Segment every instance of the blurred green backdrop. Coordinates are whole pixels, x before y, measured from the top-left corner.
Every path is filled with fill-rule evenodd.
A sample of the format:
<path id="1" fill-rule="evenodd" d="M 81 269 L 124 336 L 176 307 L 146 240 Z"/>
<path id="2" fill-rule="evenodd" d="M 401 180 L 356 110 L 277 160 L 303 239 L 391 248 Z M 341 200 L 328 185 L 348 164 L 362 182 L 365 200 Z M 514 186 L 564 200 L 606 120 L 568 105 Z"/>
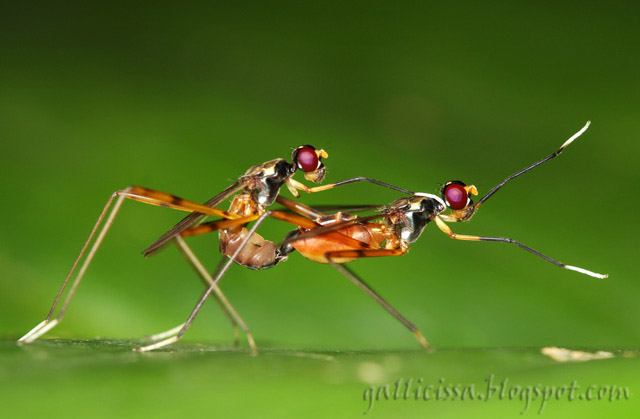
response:
<path id="1" fill-rule="evenodd" d="M 405 257 L 357 261 L 351 267 L 418 326 L 437 348 L 462 348 L 551 345 L 625 348 L 637 346 L 640 338 L 637 269 L 639 222 L 632 209 L 637 207 L 639 111 L 639 9 L 634 2 L 540 3 L 415 2 L 397 6 L 367 2 L 302 4 L 122 3 L 97 5 L 58 3 L 5 5 L 0 21 L 0 121 L 2 193 L 0 248 L 0 335 L 15 340 L 41 320 L 110 193 L 133 183 L 161 190 L 200 202 L 212 197 L 253 164 L 288 155 L 299 144 L 312 144 L 329 152 L 327 182 L 360 175 L 373 177 L 414 190 L 434 193 L 445 180 L 461 179 L 478 186 L 481 195 L 509 174 L 550 153 L 590 119 L 593 126 L 559 158 L 516 180 L 488 202 L 471 223 L 452 226 L 459 233 L 510 236 L 566 263 L 610 274 L 610 280 L 598 280 L 560 269 L 518 249 L 503 244 L 454 242 L 431 226 Z M 332 268 L 312 263 L 294 253 L 287 263 L 259 273 L 234 266 L 220 284 L 254 333 L 259 346 L 320 350 L 413 350 L 419 347 L 406 330 Z M 147 260 L 139 252 L 184 214 L 127 201 L 75 297 L 64 321 L 50 337 L 138 337 L 175 326 L 186 318 L 201 291 L 201 284 L 174 248 Z M 357 184 L 302 198 L 306 204 L 389 203 L 399 195 L 371 185 Z M 229 344 L 233 332 L 215 306 L 208 304 L 186 336 L 185 341 Z M 209 269 L 219 261 L 216 236 L 193 237 L 192 244 Z M 262 230 L 268 238 L 281 239 L 292 227 L 273 221 Z M 323 389 L 322 381 L 311 373 L 307 381 Z"/>

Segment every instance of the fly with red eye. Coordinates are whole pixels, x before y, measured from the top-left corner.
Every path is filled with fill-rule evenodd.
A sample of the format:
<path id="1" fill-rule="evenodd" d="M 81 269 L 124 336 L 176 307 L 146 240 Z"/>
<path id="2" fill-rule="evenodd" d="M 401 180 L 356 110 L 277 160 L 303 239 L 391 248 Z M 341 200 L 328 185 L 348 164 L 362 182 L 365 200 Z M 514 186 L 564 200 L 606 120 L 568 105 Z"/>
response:
<path id="1" fill-rule="evenodd" d="M 158 251 L 169 241 L 173 241 L 207 286 L 187 321 L 176 328 L 151 337 L 157 343 L 134 349 L 142 351 L 153 350 L 175 342 L 181 338 L 209 296 L 214 297 L 232 323 L 237 336 L 238 325 L 244 329 L 253 353 L 257 353 L 257 348 L 249 330 L 217 285 L 233 262 L 254 269 L 264 269 L 274 266 L 296 249 L 307 258 L 317 262 L 330 264 L 375 300 L 411 331 L 425 349 L 431 348 L 420 331 L 355 274 L 342 264 L 361 258 L 404 255 L 408 250 L 409 245 L 417 240 L 428 223 L 434 221 L 439 228 L 453 239 L 476 241 L 495 241 L 514 244 L 562 268 L 599 278 L 608 277 L 587 270 L 558 262 L 519 242 L 508 238 L 459 235 L 452 232 L 446 223 L 469 220 L 479 206 L 510 180 L 557 156 L 588 128 L 588 124 L 563 144 L 556 152 L 510 176 L 497 185 L 475 204 L 468 195 L 477 195 L 477 189 L 460 181 L 449 181 L 441 190 L 441 196 L 417 193 L 366 177 L 358 177 L 331 184 L 310 188 L 292 178 L 296 170 L 303 170 L 306 179 L 320 181 L 324 176 L 324 166 L 320 160 L 327 157 L 326 152 L 307 145 L 294 149 L 291 164 L 280 158 L 251 168 L 233 184 L 216 196 L 202 205 L 165 193 L 134 186 L 115 192 L 108 201 L 85 244 L 63 284 L 46 319 L 20 339 L 19 343 L 33 342 L 60 322 L 77 287 L 125 198 L 145 203 L 186 211 L 191 213 L 143 252 L 146 257 Z M 279 189 L 284 183 L 296 198 L 301 190 L 308 193 L 317 192 L 360 181 L 365 181 L 411 195 L 407 198 L 401 198 L 386 206 L 368 207 L 379 212 L 373 216 L 361 217 L 340 213 L 327 217 L 317 210 L 278 195 Z M 187 245 L 183 237 L 219 231 L 221 252 L 225 255 L 214 275 L 209 274 Z M 264 239 L 255 231 L 268 216 L 299 226 L 285 241 L 278 244 Z M 53 318 L 58 302 L 94 237 L 96 237 L 84 260 L 57 316 Z M 275 200 L 297 214 L 267 209 Z M 237 193 L 228 211 L 215 208 L 225 200 Z M 199 224 L 207 216 L 221 217 L 220 220 Z M 256 221 L 249 231 L 245 225 L 252 221 Z"/>
<path id="2" fill-rule="evenodd" d="M 229 258 L 220 265 L 213 280 L 215 284 L 224 276 L 232 262 L 241 258 L 245 247 L 251 248 L 252 238 L 260 224 L 268 215 L 297 225 L 298 229 L 291 232 L 284 241 L 278 244 L 275 253 L 283 260 L 296 250 L 309 260 L 331 265 L 379 304 L 410 331 L 424 349 L 431 349 L 430 345 L 418 328 L 395 309 L 345 264 L 361 258 L 395 256 L 405 255 L 411 244 L 417 241 L 428 224 L 432 221 L 453 239 L 479 241 L 496 241 L 514 244 L 560 267 L 598 278 L 608 277 L 584 269 L 561 263 L 515 240 L 498 237 L 464 236 L 452 233 L 446 222 L 469 220 L 478 206 L 484 202 L 508 181 L 526 172 L 561 153 L 564 148 L 587 129 L 587 125 L 562 145 L 558 151 L 509 177 L 494 188 L 475 205 L 468 195 L 478 195 L 474 185 L 468 186 L 459 180 L 446 183 L 441 192 L 445 196 L 411 192 L 368 178 L 354 178 L 328 186 L 332 187 L 363 180 L 401 191 L 412 196 L 398 199 L 390 204 L 381 206 L 362 206 L 360 210 L 374 210 L 377 214 L 361 217 L 341 212 L 327 216 L 315 209 L 279 196 L 276 201 L 301 215 L 287 215 L 278 211 L 269 211 L 261 216 L 246 234 L 244 239 Z M 190 325 L 213 288 L 209 288 L 204 293 L 186 322 L 181 326 L 183 331 Z M 150 345 L 141 350 L 154 349 L 175 342 L 180 335 Z M 451 212 L 446 212 L 449 207 Z"/>
<path id="3" fill-rule="evenodd" d="M 293 231 L 281 245 L 281 251 L 291 253 L 294 249 L 312 261 L 330 264 L 357 286 L 369 295 L 407 328 L 411 331 L 422 347 L 429 350 L 430 346 L 416 326 L 405 318 L 368 285 L 355 272 L 342 265 L 356 259 L 372 257 L 399 256 L 407 253 L 410 245 L 418 240 L 428 223 L 432 221 L 452 239 L 472 241 L 492 241 L 513 244 L 559 267 L 597 278 L 608 278 L 607 274 L 601 274 L 557 261 L 511 238 L 462 235 L 453 233 L 447 223 L 470 220 L 477 208 L 510 180 L 557 156 L 589 127 L 588 122 L 582 129 L 568 140 L 555 152 L 507 178 L 492 189 L 475 205 L 469 196 L 478 194 L 476 187 L 457 180 L 447 182 L 441 189 L 441 197 L 431 194 L 413 193 L 411 197 L 399 199 L 388 205 L 368 208 L 379 213 L 374 215 L 361 217 L 341 213 L 331 216 L 314 220 L 322 226 L 309 229 L 303 228 Z M 355 245 L 348 243 L 335 244 L 333 240 L 328 239 L 326 234 L 337 232 L 361 242 Z M 447 208 L 451 209 L 450 213 L 446 212 Z"/>
<path id="4" fill-rule="evenodd" d="M 471 203 L 469 196 L 469 193 L 467 185 L 461 181 L 456 180 L 447 182 L 441 189 L 441 197 L 447 204 L 451 208 L 455 210 L 459 210 L 464 208 Z"/>
<path id="5" fill-rule="evenodd" d="M 167 193 L 132 185 L 113 193 L 100 214 L 90 234 L 63 283 L 45 319 L 18 340 L 20 344 L 31 343 L 60 323 L 79 284 L 113 222 L 125 199 L 129 199 L 148 204 L 189 212 L 187 216 L 143 251 L 144 256 L 154 255 L 171 242 L 175 244 L 207 287 L 206 296 L 211 295 L 218 303 L 233 325 L 237 343 L 239 326 L 243 329 L 253 353 L 257 353 L 257 348 L 249 329 L 182 237 L 218 231 L 221 252 L 228 263 L 221 271 L 226 272 L 231 262 L 253 269 L 269 268 L 286 259 L 274 243 L 257 234 L 255 230 L 267 216 L 309 228 L 313 227 L 305 217 L 316 218 L 324 215 L 292 200 L 286 201 L 289 210 L 301 215 L 266 210 L 278 199 L 281 188 L 284 184 L 295 197 L 299 197 L 299 191 L 314 193 L 361 181 L 365 181 L 406 193 L 411 192 L 374 179 L 359 177 L 311 188 L 293 179 L 295 172 L 300 169 L 306 179 L 315 182 L 323 181 L 326 169 L 321 159 L 329 157 L 327 153 L 310 145 L 303 145 L 293 150 L 291 163 L 279 158 L 251 167 L 237 181 L 203 204 L 199 204 Z M 177 328 L 149 337 L 161 342 L 135 349 L 145 351 L 156 349 L 176 341 L 183 335 L 195 316 Z M 229 211 L 215 208 L 234 195 Z M 72 277 L 77 272 L 55 317 L 56 309 Z M 215 221 L 202 223 L 207 216 L 220 217 Z M 256 220 L 251 232 L 247 231 L 246 224 Z M 337 237 L 343 241 L 349 239 Z"/>
<path id="6" fill-rule="evenodd" d="M 588 270 L 559 262 L 519 242 L 509 238 L 499 237 L 460 235 L 453 232 L 446 222 L 457 222 L 470 220 L 478 208 L 483 204 L 509 181 L 556 157 L 562 153 L 564 149 L 588 129 L 591 122 L 587 122 L 585 126 L 561 145 L 557 151 L 511 175 L 494 187 L 475 204 L 469 195 L 477 195 L 478 191 L 474 185 L 467 185 L 463 182 L 458 180 L 446 182 L 440 190 L 442 200 L 451 210 L 450 214 L 442 213 L 433 218 L 439 228 L 453 239 L 472 241 L 488 241 L 508 243 L 514 244 L 533 254 L 546 260 L 562 268 L 579 272 L 597 278 L 605 278 L 609 275 L 598 274 Z"/>
<path id="7" fill-rule="evenodd" d="M 258 218 L 266 212 L 266 208 L 274 203 L 282 186 L 286 185 L 293 195 L 298 197 L 298 191 L 315 192 L 312 188 L 294 180 L 293 176 L 298 169 L 302 170 L 306 179 L 316 182 L 322 181 L 325 174 L 325 168 L 321 160 L 328 157 L 327 153 L 310 145 L 297 147 L 292 154 L 292 163 L 280 158 L 250 167 L 238 180 L 202 205 L 170 194 L 137 186 L 131 186 L 113 193 L 107 202 L 86 242 L 62 285 L 46 318 L 20 339 L 19 343 L 30 343 L 57 325 L 62 319 L 80 281 L 113 222 L 125 198 L 145 203 L 189 212 L 191 213 L 142 252 L 146 257 L 159 252 L 168 242 L 174 242 L 201 279 L 211 290 L 212 294 L 233 325 L 237 343 L 238 326 L 243 328 L 253 352 L 256 351 L 255 343 L 246 325 L 214 282 L 182 238 L 182 233 L 197 228 L 207 230 L 207 224 L 200 224 L 207 216 L 222 217 L 216 222 L 225 228 L 219 228 L 221 249 L 233 248 L 232 244 L 242 240 L 238 235 L 243 233 L 243 225 Z M 71 278 L 88 249 L 87 254 L 76 276 L 56 317 L 53 317 L 59 302 Z M 267 256 L 255 255 L 263 266 L 275 262 L 276 254 L 270 255 L 267 251 Z M 235 195 L 229 211 L 215 208 L 226 200 Z M 270 242 L 256 234 L 253 238 L 255 245 L 262 244 L 268 250 Z M 244 263 L 251 268 L 250 255 L 244 255 L 248 259 Z M 233 249 L 227 252 L 223 254 L 233 254 Z M 93 246 L 89 247 L 95 236 Z M 113 210 L 109 211 L 113 203 Z M 242 264 L 243 260 L 236 260 Z"/>
<path id="8" fill-rule="evenodd" d="M 314 147 L 309 145 L 304 145 L 306 146 L 301 146 L 294 150 L 292 155 L 292 159 L 299 169 L 305 172 L 311 172 L 316 170 L 320 168 L 321 162 L 321 158 Z"/>

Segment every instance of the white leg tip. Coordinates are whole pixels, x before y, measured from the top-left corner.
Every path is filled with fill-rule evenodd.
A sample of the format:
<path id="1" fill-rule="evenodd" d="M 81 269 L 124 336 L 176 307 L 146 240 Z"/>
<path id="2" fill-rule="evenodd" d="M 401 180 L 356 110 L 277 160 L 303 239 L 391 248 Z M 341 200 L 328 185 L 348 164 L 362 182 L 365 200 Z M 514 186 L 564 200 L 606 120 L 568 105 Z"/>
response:
<path id="1" fill-rule="evenodd" d="M 577 138 L 583 134 L 589 127 L 591 122 L 587 121 L 586 125 L 580 130 L 565 142 L 559 149 L 563 149 L 570 144 Z"/>
<path id="2" fill-rule="evenodd" d="M 33 328 L 27 333 L 18 340 L 18 344 L 28 343 L 31 342 L 30 337 L 39 330 L 45 325 L 47 324 L 47 320 L 44 320 L 37 325 Z"/>
<path id="3" fill-rule="evenodd" d="M 600 274 L 581 268 L 569 265 L 565 265 L 565 268 L 571 270 L 597 278 L 601 279 L 605 279 L 608 278 L 608 274 Z"/>
<path id="4" fill-rule="evenodd" d="M 164 332 L 146 337 L 145 336 L 144 340 L 153 341 L 157 341 L 175 335 L 181 331 L 185 324 L 186 323 L 182 323 L 182 324 L 178 326 Z"/>
<path id="5" fill-rule="evenodd" d="M 154 344 L 141 347 L 134 347 L 133 350 L 135 351 L 142 352 L 146 352 L 154 350 L 170 344 L 174 343 L 180 339 L 176 336 L 175 336 L 168 339 L 158 342 Z"/>
<path id="6" fill-rule="evenodd" d="M 24 336 L 18 340 L 18 344 L 30 343 L 37 339 L 44 334 L 54 327 L 59 323 L 58 319 L 55 319 L 49 322 L 46 320 L 40 323 Z"/>

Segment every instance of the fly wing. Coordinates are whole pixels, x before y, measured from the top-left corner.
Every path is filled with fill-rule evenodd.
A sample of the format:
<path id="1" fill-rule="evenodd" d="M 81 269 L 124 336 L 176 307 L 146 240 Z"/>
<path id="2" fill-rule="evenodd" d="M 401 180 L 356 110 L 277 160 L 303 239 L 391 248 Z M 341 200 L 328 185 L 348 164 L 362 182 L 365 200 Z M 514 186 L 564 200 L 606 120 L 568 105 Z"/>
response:
<path id="1" fill-rule="evenodd" d="M 353 219 L 330 224 L 311 230 L 285 240 L 277 244 L 278 247 L 284 246 L 293 242 L 318 236 L 342 229 L 351 226 L 359 224 L 363 224 L 376 219 L 388 217 L 391 215 L 385 213 L 381 213 L 363 217 L 356 217 Z"/>
<path id="2" fill-rule="evenodd" d="M 168 231 L 165 233 L 141 253 L 146 257 L 156 253 L 168 242 L 183 231 L 202 220 L 206 215 L 194 212 L 188 215 Z M 246 182 L 240 179 L 212 198 L 202 205 L 213 208 L 219 205 L 228 198 L 243 188 Z"/>
<path id="3" fill-rule="evenodd" d="M 354 213 L 374 211 L 380 211 L 388 206 L 386 205 L 379 205 L 357 204 L 352 205 L 313 205 L 313 209 L 323 212 L 332 214 L 338 212 Z"/>

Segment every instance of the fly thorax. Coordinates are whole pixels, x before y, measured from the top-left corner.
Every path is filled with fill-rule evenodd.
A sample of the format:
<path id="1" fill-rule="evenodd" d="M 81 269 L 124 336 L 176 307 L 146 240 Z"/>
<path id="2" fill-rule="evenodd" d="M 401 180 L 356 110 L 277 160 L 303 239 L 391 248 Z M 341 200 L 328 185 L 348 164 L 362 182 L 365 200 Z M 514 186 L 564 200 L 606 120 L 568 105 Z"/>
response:
<path id="1" fill-rule="evenodd" d="M 394 213 L 395 222 L 394 223 L 396 232 L 400 238 L 408 243 L 413 243 L 419 238 L 427 224 L 445 209 L 445 206 L 441 199 L 434 195 L 417 193 L 411 197 L 398 200 L 392 203 L 392 208 L 395 208 Z"/>
<path id="2" fill-rule="evenodd" d="M 279 193 L 280 189 L 286 181 L 295 171 L 295 167 L 283 159 L 276 159 L 259 166 L 259 170 L 253 167 L 253 172 L 249 175 L 253 176 L 253 180 L 250 192 L 254 200 L 263 206 L 268 207 L 274 203 Z"/>
<path id="3" fill-rule="evenodd" d="M 410 212 L 405 214 L 403 225 L 400 232 L 400 237 L 405 241 L 409 243 L 413 243 L 419 238 L 427 224 L 430 220 L 424 212 L 417 211 L 415 212 Z"/>

